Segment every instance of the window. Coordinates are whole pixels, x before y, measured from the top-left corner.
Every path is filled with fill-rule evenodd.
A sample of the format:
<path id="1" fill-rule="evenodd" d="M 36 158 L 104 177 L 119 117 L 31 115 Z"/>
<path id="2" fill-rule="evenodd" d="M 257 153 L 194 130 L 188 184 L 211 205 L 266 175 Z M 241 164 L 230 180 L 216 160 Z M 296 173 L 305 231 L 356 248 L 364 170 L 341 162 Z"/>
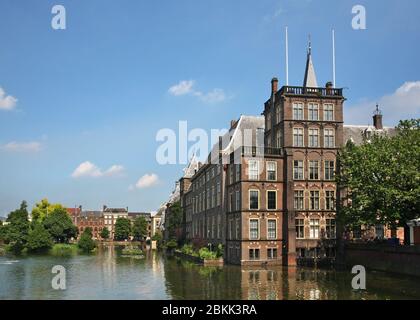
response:
<path id="1" fill-rule="evenodd" d="M 229 219 L 229 239 L 233 239 L 233 223 L 232 219 Z"/>
<path id="2" fill-rule="evenodd" d="M 295 190 L 294 193 L 294 209 L 299 210 L 304 210 L 304 190 Z"/>
<path id="3" fill-rule="evenodd" d="M 332 104 L 325 104 L 324 107 L 324 121 L 334 121 L 334 105 Z"/>
<path id="4" fill-rule="evenodd" d="M 333 191 L 326 191 L 326 202 L 325 209 L 328 210 L 334 210 L 335 208 L 335 203 L 334 205 L 335 199 L 335 192 Z"/>
<path id="5" fill-rule="evenodd" d="M 335 239 L 336 235 L 336 224 L 335 219 L 326 219 L 326 237 L 330 239 Z"/>
<path id="6" fill-rule="evenodd" d="M 237 182 L 240 181 L 241 172 L 240 169 L 240 165 L 238 164 L 235 165 L 236 174 L 236 178 L 235 178 Z"/>
<path id="7" fill-rule="evenodd" d="M 280 123 L 281 119 L 280 105 L 279 104 L 276 108 L 276 123 Z"/>
<path id="8" fill-rule="evenodd" d="M 319 120 L 319 114 L 318 105 L 313 103 L 309 103 L 308 110 L 308 120 L 316 121 Z"/>
<path id="9" fill-rule="evenodd" d="M 276 147 L 279 148 L 282 146 L 282 133 L 280 129 L 278 129 L 276 133 Z"/>
<path id="10" fill-rule="evenodd" d="M 314 239 L 318 239 L 319 237 L 319 227 L 320 229 L 319 223 L 319 219 L 310 219 L 310 238 Z"/>
<path id="11" fill-rule="evenodd" d="M 324 170 L 325 180 L 333 180 L 334 178 L 334 165 L 335 165 L 334 161 L 333 161 L 328 160 L 324 162 Z"/>
<path id="12" fill-rule="evenodd" d="M 211 205 L 210 200 L 210 188 L 207 188 L 206 201 L 206 208 L 207 210 L 210 209 L 210 203 Z"/>
<path id="13" fill-rule="evenodd" d="M 267 222 L 267 239 L 271 240 L 275 240 L 277 237 L 277 221 L 274 219 L 268 219 Z"/>
<path id="14" fill-rule="evenodd" d="M 329 148 L 331 148 L 335 147 L 334 134 L 334 129 L 325 129 L 324 132 L 324 147 Z"/>
<path id="15" fill-rule="evenodd" d="M 250 219 L 249 230 L 249 236 L 250 240 L 258 240 L 259 238 L 259 220 L 257 219 Z"/>
<path id="16" fill-rule="evenodd" d="M 303 104 L 301 103 L 294 103 L 293 106 L 293 120 L 304 120 Z"/>
<path id="17" fill-rule="evenodd" d="M 219 214 L 217 218 L 217 236 L 220 240 L 221 236 L 221 215 Z"/>
<path id="18" fill-rule="evenodd" d="M 212 233 L 212 238 L 215 238 L 216 230 L 215 216 L 213 216 L 212 219 L 212 230 L 211 235 Z"/>
<path id="19" fill-rule="evenodd" d="M 304 129 L 302 128 L 294 128 L 293 131 L 293 146 L 296 147 L 302 147 L 304 146 L 303 133 Z"/>
<path id="20" fill-rule="evenodd" d="M 319 178 L 319 161 L 315 160 L 310 160 L 309 163 L 309 179 L 312 180 L 318 180 Z"/>
<path id="21" fill-rule="evenodd" d="M 233 212 L 234 210 L 234 201 L 233 197 L 234 197 L 233 193 L 230 193 L 230 201 L 229 206 L 230 210 L 228 211 Z"/>
<path id="22" fill-rule="evenodd" d="M 240 237 L 240 219 L 238 218 L 236 219 L 235 228 L 235 239 L 239 239 Z"/>
<path id="23" fill-rule="evenodd" d="M 220 182 L 217 182 L 217 197 L 216 202 L 218 207 L 219 206 L 221 202 L 221 191 Z"/>
<path id="24" fill-rule="evenodd" d="M 277 179 L 277 163 L 273 161 L 267 161 L 267 180 L 270 181 L 276 181 Z"/>
<path id="25" fill-rule="evenodd" d="M 267 258 L 272 260 L 273 259 L 277 259 L 277 248 L 268 248 L 267 251 Z"/>
<path id="26" fill-rule="evenodd" d="M 296 230 L 296 238 L 300 239 L 304 239 L 304 219 L 297 219 L 295 220 Z"/>
<path id="27" fill-rule="evenodd" d="M 221 166 L 219 163 L 217 166 L 217 174 L 220 174 L 221 172 Z"/>
<path id="28" fill-rule="evenodd" d="M 270 130 L 271 128 L 271 113 L 268 113 L 266 117 L 266 130 Z"/>
<path id="29" fill-rule="evenodd" d="M 260 252 L 260 250 L 258 249 L 249 249 L 249 259 L 252 260 L 259 260 Z"/>
<path id="30" fill-rule="evenodd" d="M 259 208 L 259 191 L 257 190 L 250 190 L 249 193 L 249 209 L 254 210 L 258 210 Z"/>
<path id="31" fill-rule="evenodd" d="M 319 130 L 317 129 L 309 129 L 309 147 L 318 147 L 319 145 L 318 140 L 319 134 Z"/>
<path id="32" fill-rule="evenodd" d="M 310 191 L 310 210 L 319 210 L 319 191 Z"/>
<path id="33" fill-rule="evenodd" d="M 231 166 L 230 164 L 229 173 L 229 182 L 231 185 L 234 181 L 234 168 L 235 170 L 234 166 L 236 166 L 232 164 Z"/>
<path id="34" fill-rule="evenodd" d="M 249 160 L 248 163 L 248 178 L 251 180 L 258 180 L 259 176 L 259 162 L 256 160 Z"/>
<path id="35" fill-rule="evenodd" d="M 275 191 L 267 191 L 267 209 L 270 210 L 275 210 L 277 209 L 277 205 L 276 201 L 277 197 L 277 192 Z"/>
<path id="36" fill-rule="evenodd" d="M 241 192 L 237 191 L 235 193 L 236 206 L 235 207 L 236 211 L 239 211 L 240 209 L 240 193 Z"/>
<path id="37" fill-rule="evenodd" d="M 303 160 L 294 160 L 294 164 L 293 169 L 294 175 L 293 173 L 294 180 L 303 180 L 304 178 L 304 164 Z"/>
<path id="38" fill-rule="evenodd" d="M 214 208 L 216 204 L 216 193 L 214 189 L 214 186 L 211 186 L 211 207 Z"/>

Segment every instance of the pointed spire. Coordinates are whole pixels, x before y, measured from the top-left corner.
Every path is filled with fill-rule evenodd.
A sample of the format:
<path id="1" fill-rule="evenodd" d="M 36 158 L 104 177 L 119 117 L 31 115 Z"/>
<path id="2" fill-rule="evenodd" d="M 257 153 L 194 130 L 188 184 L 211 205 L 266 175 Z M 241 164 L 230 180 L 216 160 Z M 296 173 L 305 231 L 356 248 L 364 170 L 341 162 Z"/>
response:
<path id="1" fill-rule="evenodd" d="M 309 34 L 309 39 L 307 55 L 307 59 L 305 73 L 303 87 L 318 87 L 316 76 L 312 60 L 311 53 L 312 48 L 311 47 L 311 38 Z"/>

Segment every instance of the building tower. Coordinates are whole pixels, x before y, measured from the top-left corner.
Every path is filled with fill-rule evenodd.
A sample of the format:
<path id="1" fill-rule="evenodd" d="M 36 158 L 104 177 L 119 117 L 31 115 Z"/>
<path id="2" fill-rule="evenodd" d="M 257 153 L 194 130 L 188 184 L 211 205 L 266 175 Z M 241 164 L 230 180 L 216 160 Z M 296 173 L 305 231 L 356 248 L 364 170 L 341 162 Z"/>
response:
<path id="1" fill-rule="evenodd" d="M 303 86 L 283 86 L 276 92 L 272 92 L 270 98 L 265 104 L 263 113 L 266 119 L 265 134 L 265 142 L 267 146 L 274 146 L 281 149 L 283 153 L 283 179 L 284 183 L 283 202 L 284 214 L 283 221 L 283 262 L 292 265 L 296 263 L 296 257 L 312 257 L 325 251 L 327 255 L 334 255 L 335 235 L 335 202 L 336 186 L 334 180 L 334 173 L 336 166 L 336 158 L 338 150 L 343 143 L 343 104 L 345 100 L 342 93 L 342 89 L 334 88 L 332 83 L 328 82 L 324 87 L 318 87 L 314 66 L 312 60 L 312 47 L 309 41 Z"/>

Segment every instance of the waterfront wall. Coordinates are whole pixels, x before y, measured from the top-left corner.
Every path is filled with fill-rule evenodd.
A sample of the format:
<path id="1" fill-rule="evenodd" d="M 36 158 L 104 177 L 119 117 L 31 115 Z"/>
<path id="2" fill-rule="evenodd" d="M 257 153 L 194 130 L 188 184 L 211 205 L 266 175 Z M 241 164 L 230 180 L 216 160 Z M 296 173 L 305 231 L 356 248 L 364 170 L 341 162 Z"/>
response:
<path id="1" fill-rule="evenodd" d="M 420 277 L 420 246 L 383 246 L 375 244 L 347 244 L 345 247 L 344 261 L 347 266 L 362 265 L 369 269 L 415 276 Z"/>

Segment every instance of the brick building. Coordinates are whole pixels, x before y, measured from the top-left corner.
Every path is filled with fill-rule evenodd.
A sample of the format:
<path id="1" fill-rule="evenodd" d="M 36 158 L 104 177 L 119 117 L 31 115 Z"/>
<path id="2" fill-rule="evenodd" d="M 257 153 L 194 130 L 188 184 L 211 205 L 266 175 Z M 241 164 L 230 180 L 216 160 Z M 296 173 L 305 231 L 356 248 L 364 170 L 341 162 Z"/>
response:
<path id="1" fill-rule="evenodd" d="M 373 117 L 373 126 L 344 126 L 343 109 L 345 99 L 342 88 L 335 88 L 331 82 L 319 87 L 312 59 L 311 47 L 309 44 L 303 86 L 279 86 L 276 78 L 272 78 L 270 98 L 264 103 L 262 116 L 242 116 L 236 121 L 232 121 L 229 132 L 219 138 L 219 143 L 214 146 L 205 163 L 195 167 L 180 179 L 180 196 L 184 217 L 184 237 L 186 241 L 204 245 L 214 245 L 223 244 L 225 248 L 224 258 L 227 263 L 246 265 L 276 264 L 295 265 L 298 258 L 334 257 L 336 244 L 336 203 L 337 188 L 334 175 L 336 170 L 338 150 L 349 140 L 359 144 L 369 140 L 373 134 L 394 134 L 394 130 L 382 126 L 382 115 L 377 107 Z"/>
<path id="2" fill-rule="evenodd" d="M 225 260 L 229 263 L 246 265 L 261 264 L 273 264 L 296 265 L 296 256 L 315 256 L 319 250 L 321 239 L 327 239 L 326 254 L 334 255 L 335 223 L 335 199 L 336 187 L 334 180 L 337 150 L 343 143 L 343 101 L 342 89 L 334 88 L 330 82 L 323 87 L 318 86 L 309 46 L 303 85 L 278 87 L 278 81 L 275 77 L 271 83 L 271 95 L 264 105 L 263 116 L 241 116 L 238 121 L 232 121 L 229 132 L 221 138 L 208 157 L 207 162 L 180 179 L 180 195 L 184 216 L 184 236 L 187 241 L 198 241 L 202 244 L 223 244 L 225 248 Z"/>
<path id="3" fill-rule="evenodd" d="M 71 218 L 74 225 L 78 228 L 79 236 L 87 229 L 85 228 L 91 228 L 92 234 L 93 239 L 97 240 L 101 240 L 100 234 L 105 225 L 103 213 L 100 211 L 83 211 L 81 206 L 74 208 L 67 208 L 67 211 Z"/>

